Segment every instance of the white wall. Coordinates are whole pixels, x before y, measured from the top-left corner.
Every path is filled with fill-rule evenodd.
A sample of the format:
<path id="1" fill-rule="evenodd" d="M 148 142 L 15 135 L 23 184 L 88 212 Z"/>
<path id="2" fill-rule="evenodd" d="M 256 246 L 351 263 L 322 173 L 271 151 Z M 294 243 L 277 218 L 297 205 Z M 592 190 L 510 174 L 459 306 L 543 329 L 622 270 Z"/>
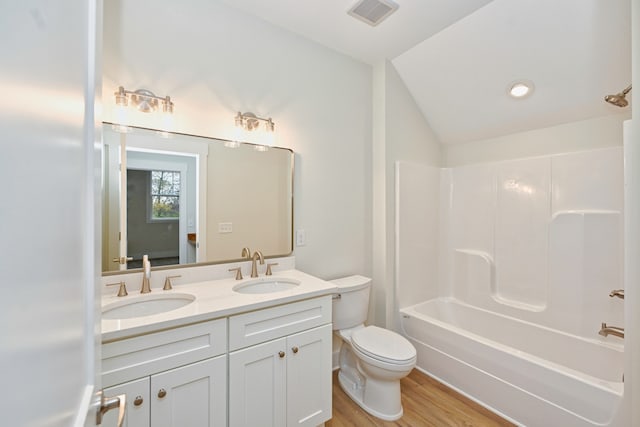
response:
<path id="1" fill-rule="evenodd" d="M 445 164 L 453 168 L 445 173 L 445 187 L 452 186 L 451 197 L 444 193 L 441 203 L 447 205 L 450 235 L 443 240 L 441 251 L 448 254 L 441 262 L 441 280 L 448 285 L 450 294 L 474 304 L 589 337 L 602 320 L 612 324 L 623 324 L 623 310 L 605 295 L 616 286 L 622 287 L 622 169 L 623 123 L 632 112 L 611 107 L 616 114 L 464 144 L 447 146 L 444 154 Z M 525 186 L 532 191 L 527 197 L 515 187 L 507 191 L 503 188 L 509 177 L 516 186 Z M 515 234 L 525 246 L 519 246 L 510 238 Z M 588 243 L 598 235 L 600 243 Z M 467 282 L 470 277 L 476 278 L 474 283 Z M 492 298 L 487 300 L 487 288 Z"/>
<path id="2" fill-rule="evenodd" d="M 517 133 L 485 140 L 480 140 L 468 143 L 445 146 L 443 158 L 443 165 L 448 167 L 529 157 L 547 155 L 617 146 L 622 145 L 622 123 L 630 117 L 630 111 L 621 109 L 612 106 L 612 115 L 594 118 L 581 121 L 568 123 L 556 126 Z"/>
<path id="3" fill-rule="evenodd" d="M 441 162 L 440 144 L 391 62 L 387 61 L 377 65 L 374 71 L 374 88 L 375 98 L 374 111 L 376 112 L 373 168 L 374 166 L 374 199 L 373 258 L 375 262 L 373 281 L 373 298 L 370 320 L 377 324 L 394 327 L 397 313 L 397 303 L 395 299 L 396 274 L 395 270 L 396 196 L 395 176 L 396 172 L 396 161 L 409 161 L 425 166 L 439 166 Z M 432 241 L 434 246 L 438 240 L 434 237 Z"/>
<path id="4" fill-rule="evenodd" d="M 395 266 L 395 292 L 398 308 L 406 307 L 415 303 L 437 297 L 439 293 L 439 231 L 446 222 L 446 218 L 440 218 L 440 200 L 441 168 L 404 161 L 398 161 L 396 165 L 396 176 L 395 249 L 396 253 Z"/>
<path id="5" fill-rule="evenodd" d="M 623 324 L 623 302 L 608 296 L 610 290 L 622 288 L 623 157 L 621 147 L 602 149 L 452 168 L 450 192 L 443 194 L 442 201 L 448 205 L 448 236 L 443 246 L 445 264 L 451 271 L 445 293 L 470 304 L 592 339 L 601 339 L 597 334 L 601 322 L 617 325 Z"/>
<path id="6" fill-rule="evenodd" d="M 245 145 L 231 150 L 222 144 L 210 144 L 207 171 L 207 235 L 201 238 L 207 240 L 207 251 L 205 261 L 217 261 L 241 258 L 240 248 L 247 247 L 254 251 L 259 248 L 265 255 L 287 255 L 291 247 L 291 195 L 289 190 L 292 178 L 291 169 L 291 154 L 290 150 L 272 149 L 265 152 L 255 151 L 253 146 Z M 217 226 L 221 223 L 232 223 L 233 233 L 220 233 Z M 252 188 L 244 192 L 243 188 Z"/>
<path id="7" fill-rule="evenodd" d="M 160 96 L 170 95 L 175 103 L 174 131 L 231 139 L 235 136 L 234 117 L 237 111 L 250 111 L 262 117 L 272 117 L 276 125 L 277 144 L 296 151 L 294 185 L 294 227 L 306 229 L 307 245 L 295 249 L 298 268 L 323 278 L 330 278 L 357 273 L 370 275 L 371 183 L 372 84 L 370 67 L 246 14 L 216 0 L 158 1 L 134 1 L 114 0 L 105 3 L 104 113 L 106 122 L 115 120 L 113 93 L 120 84 L 130 90 L 146 87 Z M 154 117 L 128 112 L 128 124 L 161 129 L 164 124 Z"/>

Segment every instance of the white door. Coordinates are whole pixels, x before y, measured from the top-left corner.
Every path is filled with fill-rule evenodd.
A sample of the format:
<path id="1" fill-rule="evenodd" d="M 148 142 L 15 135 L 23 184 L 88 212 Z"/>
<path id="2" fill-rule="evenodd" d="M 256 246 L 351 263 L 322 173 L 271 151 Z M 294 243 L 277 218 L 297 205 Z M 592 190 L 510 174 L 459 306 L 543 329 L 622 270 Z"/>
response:
<path id="1" fill-rule="evenodd" d="M 229 365 L 229 425 L 235 427 L 282 427 L 286 425 L 286 409 L 285 392 L 286 370 L 286 339 L 283 338 L 243 349 L 230 354 Z"/>
<path id="2" fill-rule="evenodd" d="M 119 210 L 118 214 L 118 242 L 119 256 L 117 259 L 113 259 L 112 262 L 117 262 L 120 270 L 127 270 L 127 263 L 132 259 L 128 254 L 128 249 L 127 244 L 128 240 L 127 223 L 127 188 L 128 184 L 127 179 L 127 167 L 126 144 L 126 138 L 124 134 L 120 134 L 119 159 L 120 159 L 119 168 L 120 175 L 119 180 L 120 184 L 118 206 Z"/>
<path id="3" fill-rule="evenodd" d="M 315 427 L 330 419 L 332 411 L 332 368 L 331 364 L 332 356 L 332 325 L 323 326 L 287 337 L 287 383 L 286 387 L 287 401 L 287 427 L 302 426 Z"/>
<path id="4" fill-rule="evenodd" d="M 227 384 L 226 365 L 227 357 L 224 355 L 151 376 L 151 426 L 156 427 L 225 427 L 227 419 Z"/>
<path id="5" fill-rule="evenodd" d="M 127 200 L 126 194 L 127 184 L 126 143 L 125 134 L 117 132 L 106 126 L 103 130 L 103 164 L 102 213 L 103 217 L 102 242 L 102 271 L 127 270 L 127 263 L 130 259 L 127 254 L 127 210 L 126 206 Z"/>
<path id="6" fill-rule="evenodd" d="M 100 85 L 99 70 L 102 6 L 101 0 L 22 0 L 0 2 L 0 137 L 2 148 L 0 159 L 0 179 L 3 184 L 0 229 L 0 271 L 4 294 L 0 301 L 0 359 L 4 392 L 0 401 L 1 425 L 71 427 L 95 424 L 95 414 L 91 409 L 94 393 L 99 386 L 99 311 L 97 286 L 100 273 L 100 203 L 99 192 L 100 132 L 94 111 L 96 87 Z"/>
<path id="7" fill-rule="evenodd" d="M 104 389 L 105 396 L 113 396 L 126 395 L 126 414 L 124 420 L 123 427 L 150 427 L 150 421 L 151 402 L 150 395 L 150 377 L 145 377 L 140 379 Z M 115 411 L 110 411 L 104 414 L 102 425 L 106 427 L 113 427 L 117 426 L 117 418 L 119 414 Z"/>

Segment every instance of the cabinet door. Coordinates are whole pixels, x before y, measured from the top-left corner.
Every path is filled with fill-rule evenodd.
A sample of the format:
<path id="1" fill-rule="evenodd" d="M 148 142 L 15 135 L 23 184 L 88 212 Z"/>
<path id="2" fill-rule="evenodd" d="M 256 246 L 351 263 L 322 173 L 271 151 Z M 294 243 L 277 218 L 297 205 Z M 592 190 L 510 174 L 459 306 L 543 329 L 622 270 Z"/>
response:
<path id="1" fill-rule="evenodd" d="M 141 379 L 104 389 L 105 396 L 114 396 L 124 394 L 126 395 L 126 412 L 123 427 L 150 427 L 150 401 L 149 397 L 150 389 L 149 376 Z M 102 425 L 106 427 L 115 427 L 117 424 L 118 411 L 108 411 L 104 416 Z"/>
<path id="2" fill-rule="evenodd" d="M 151 426 L 156 427 L 221 427 L 226 426 L 227 389 L 226 378 L 226 355 L 217 357 L 151 376 Z"/>
<path id="3" fill-rule="evenodd" d="M 317 426 L 330 419 L 332 411 L 332 353 L 332 328 L 329 324 L 324 326 L 290 336 L 287 339 L 287 426 Z"/>
<path id="4" fill-rule="evenodd" d="M 286 408 L 285 395 L 285 372 L 287 355 L 286 348 L 286 340 L 282 338 L 230 353 L 229 360 L 229 425 L 235 427 L 284 427 L 286 422 L 285 415 Z"/>

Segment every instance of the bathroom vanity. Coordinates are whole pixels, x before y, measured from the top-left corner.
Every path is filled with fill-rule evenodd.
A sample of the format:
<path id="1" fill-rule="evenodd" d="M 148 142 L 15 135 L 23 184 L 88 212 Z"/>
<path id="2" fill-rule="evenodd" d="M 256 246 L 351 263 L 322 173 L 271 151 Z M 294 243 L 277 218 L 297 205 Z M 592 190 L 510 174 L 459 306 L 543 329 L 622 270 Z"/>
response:
<path id="1" fill-rule="evenodd" d="M 258 278 L 210 280 L 176 286 L 171 290 L 153 289 L 150 294 L 141 295 L 135 292 L 125 297 L 107 296 L 103 298 L 102 345 L 102 379 L 107 396 L 127 394 L 127 413 L 124 425 L 129 427 L 200 426 L 318 426 L 331 418 L 331 294 L 335 289 L 334 285 L 296 270 L 286 270 Z M 135 311 L 108 312 L 112 308 L 138 305 L 142 311 L 153 295 L 156 300 L 172 300 L 187 296 L 194 297 L 181 307 L 142 317 L 135 317 Z M 115 426 L 116 415 L 108 413 L 104 426 Z"/>

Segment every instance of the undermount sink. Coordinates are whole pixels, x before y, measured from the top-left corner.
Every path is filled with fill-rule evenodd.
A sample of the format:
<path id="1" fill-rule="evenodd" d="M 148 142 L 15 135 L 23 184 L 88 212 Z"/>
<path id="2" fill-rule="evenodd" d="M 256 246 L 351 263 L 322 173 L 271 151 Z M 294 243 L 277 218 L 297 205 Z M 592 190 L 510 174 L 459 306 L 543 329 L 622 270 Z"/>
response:
<path id="1" fill-rule="evenodd" d="M 190 294 L 182 293 L 173 293 L 169 294 L 151 294 L 115 302 L 107 305 L 102 309 L 102 319 L 126 319 L 154 315 L 174 310 L 185 306 L 191 303 L 195 300 L 195 296 Z"/>
<path id="2" fill-rule="evenodd" d="M 244 294 L 261 294 L 279 292 L 293 289 L 300 285 L 301 282 L 293 279 L 281 278 L 262 278 L 233 286 L 233 291 Z"/>

